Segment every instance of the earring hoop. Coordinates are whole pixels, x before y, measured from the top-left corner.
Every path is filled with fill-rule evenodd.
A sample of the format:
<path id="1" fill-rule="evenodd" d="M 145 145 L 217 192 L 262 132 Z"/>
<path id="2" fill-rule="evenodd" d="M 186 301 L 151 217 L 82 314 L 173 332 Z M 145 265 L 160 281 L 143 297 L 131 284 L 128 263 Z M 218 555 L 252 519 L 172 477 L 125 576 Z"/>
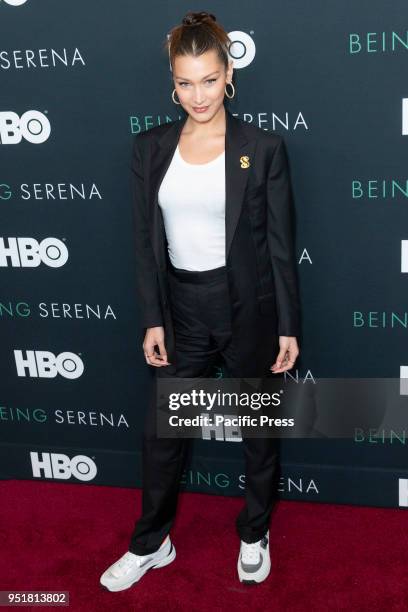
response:
<path id="1" fill-rule="evenodd" d="M 172 96 L 171 96 L 174 103 L 177 104 L 181 104 L 180 102 L 175 100 L 174 95 L 176 91 L 175 87 L 172 93 Z"/>
<path id="2" fill-rule="evenodd" d="M 225 95 L 230 99 L 232 99 L 235 95 L 235 88 L 232 82 L 228 83 L 227 83 L 224 89 L 225 89 Z M 233 91 L 232 94 L 233 95 L 229 95 L 227 91 L 227 85 L 229 85 L 231 86 Z"/>

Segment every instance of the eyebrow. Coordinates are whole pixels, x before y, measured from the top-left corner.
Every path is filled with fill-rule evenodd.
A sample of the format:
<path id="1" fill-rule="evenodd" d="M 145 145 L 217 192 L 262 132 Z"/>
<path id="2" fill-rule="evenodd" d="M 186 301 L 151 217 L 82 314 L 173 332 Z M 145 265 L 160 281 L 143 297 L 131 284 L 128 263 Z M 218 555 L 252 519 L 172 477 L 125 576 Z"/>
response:
<path id="1" fill-rule="evenodd" d="M 215 71 L 205 76 L 204 76 L 202 80 L 208 78 L 210 76 L 219 72 L 219 70 L 218 70 L 216 71 Z M 177 76 L 175 78 L 182 80 L 189 81 L 189 79 Z"/>

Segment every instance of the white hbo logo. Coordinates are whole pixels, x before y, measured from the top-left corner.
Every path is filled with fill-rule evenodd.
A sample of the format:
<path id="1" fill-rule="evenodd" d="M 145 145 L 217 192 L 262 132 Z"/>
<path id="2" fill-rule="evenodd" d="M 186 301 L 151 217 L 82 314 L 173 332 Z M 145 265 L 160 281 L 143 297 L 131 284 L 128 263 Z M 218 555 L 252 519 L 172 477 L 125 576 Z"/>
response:
<path id="1" fill-rule="evenodd" d="M 79 378 L 84 373 L 84 365 L 82 360 L 77 354 L 70 352 L 63 352 L 56 356 L 55 354 L 49 351 L 35 351 L 29 350 L 25 351 L 26 357 L 23 356 L 23 351 L 15 349 L 14 352 L 17 374 L 20 377 L 26 377 L 26 369 L 29 377 L 38 378 L 54 378 L 59 374 L 63 377 L 71 380 Z"/>
<path id="2" fill-rule="evenodd" d="M 252 62 L 255 56 L 256 50 L 255 44 L 252 38 L 247 33 L 240 31 L 233 31 L 227 34 L 231 41 L 229 49 L 229 54 L 233 62 L 233 68 L 244 68 Z"/>
<path id="3" fill-rule="evenodd" d="M 4 0 L 6 3 L 12 6 L 20 6 L 26 2 L 28 0 Z"/>
<path id="4" fill-rule="evenodd" d="M 11 237 L 7 238 L 8 246 L 5 245 L 4 238 L 0 237 L 0 267 L 7 267 L 9 259 L 12 267 L 38 267 L 42 262 L 50 267 L 57 268 L 62 266 L 68 261 L 68 250 L 64 242 L 54 237 L 49 237 L 44 239 L 39 243 L 36 239 L 28 237 L 21 238 Z"/>
<path id="5" fill-rule="evenodd" d="M 2 144 L 19 144 L 23 138 L 28 141 L 34 144 L 40 144 L 44 142 L 49 138 L 51 131 L 51 126 L 47 116 L 38 111 L 30 110 L 24 113 L 20 118 L 16 112 L 8 111 L 0 112 L 0 139 Z"/>
<path id="6" fill-rule="evenodd" d="M 43 476 L 46 478 L 63 479 L 68 479 L 72 477 L 82 481 L 89 481 L 95 478 L 97 471 L 97 467 L 94 461 L 89 457 L 82 455 L 78 455 L 70 459 L 67 455 L 58 453 L 41 453 L 41 460 L 37 452 L 30 452 L 33 476 L 39 478 Z"/>

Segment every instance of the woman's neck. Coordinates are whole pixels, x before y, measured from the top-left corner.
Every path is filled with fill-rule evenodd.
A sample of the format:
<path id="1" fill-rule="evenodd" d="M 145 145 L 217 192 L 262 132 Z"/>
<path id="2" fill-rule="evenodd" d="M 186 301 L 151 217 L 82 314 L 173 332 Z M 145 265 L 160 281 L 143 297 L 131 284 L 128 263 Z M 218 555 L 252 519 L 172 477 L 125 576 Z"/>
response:
<path id="1" fill-rule="evenodd" d="M 204 123 L 198 122 L 196 121 L 189 115 L 183 128 L 182 135 L 190 136 L 199 140 L 203 138 L 207 138 L 210 136 L 214 136 L 225 133 L 226 121 L 226 111 L 224 105 L 222 104 L 217 112 L 212 119 Z"/>

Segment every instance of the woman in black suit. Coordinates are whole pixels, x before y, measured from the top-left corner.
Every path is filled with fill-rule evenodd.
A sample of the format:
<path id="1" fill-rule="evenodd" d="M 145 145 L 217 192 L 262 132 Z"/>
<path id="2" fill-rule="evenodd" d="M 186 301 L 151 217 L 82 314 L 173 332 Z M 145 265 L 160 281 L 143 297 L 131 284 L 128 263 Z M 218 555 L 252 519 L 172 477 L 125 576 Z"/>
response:
<path id="1" fill-rule="evenodd" d="M 233 66 L 228 51 L 230 39 L 213 15 L 203 12 L 186 14 L 180 26 L 174 27 L 167 42 L 174 84 L 173 101 L 186 111 L 186 118 L 155 127 L 134 138 L 132 172 L 140 310 L 145 333 L 143 346 L 146 362 L 155 368 L 156 377 L 207 377 L 217 357 L 222 357 L 229 378 L 263 377 L 281 373 L 292 368 L 299 353 L 297 338 L 300 334 L 300 306 L 293 240 L 293 202 L 286 149 L 282 137 L 235 118 L 224 106 L 224 97 L 232 98 L 235 91 L 232 81 Z M 176 511 L 179 484 L 189 439 L 158 437 L 156 431 L 156 398 L 154 392 L 143 432 L 143 514 L 136 523 L 127 552 L 101 575 L 101 584 L 113 592 L 126 589 L 139 580 L 148 569 L 162 567 L 174 560 L 176 552 L 169 533 Z M 238 576 L 242 582 L 262 582 L 270 570 L 269 537 L 269 518 L 276 499 L 276 481 L 278 458 L 276 438 L 243 437 L 245 460 L 245 504 L 237 518 L 236 527 L 241 541 L 237 564 Z"/>

